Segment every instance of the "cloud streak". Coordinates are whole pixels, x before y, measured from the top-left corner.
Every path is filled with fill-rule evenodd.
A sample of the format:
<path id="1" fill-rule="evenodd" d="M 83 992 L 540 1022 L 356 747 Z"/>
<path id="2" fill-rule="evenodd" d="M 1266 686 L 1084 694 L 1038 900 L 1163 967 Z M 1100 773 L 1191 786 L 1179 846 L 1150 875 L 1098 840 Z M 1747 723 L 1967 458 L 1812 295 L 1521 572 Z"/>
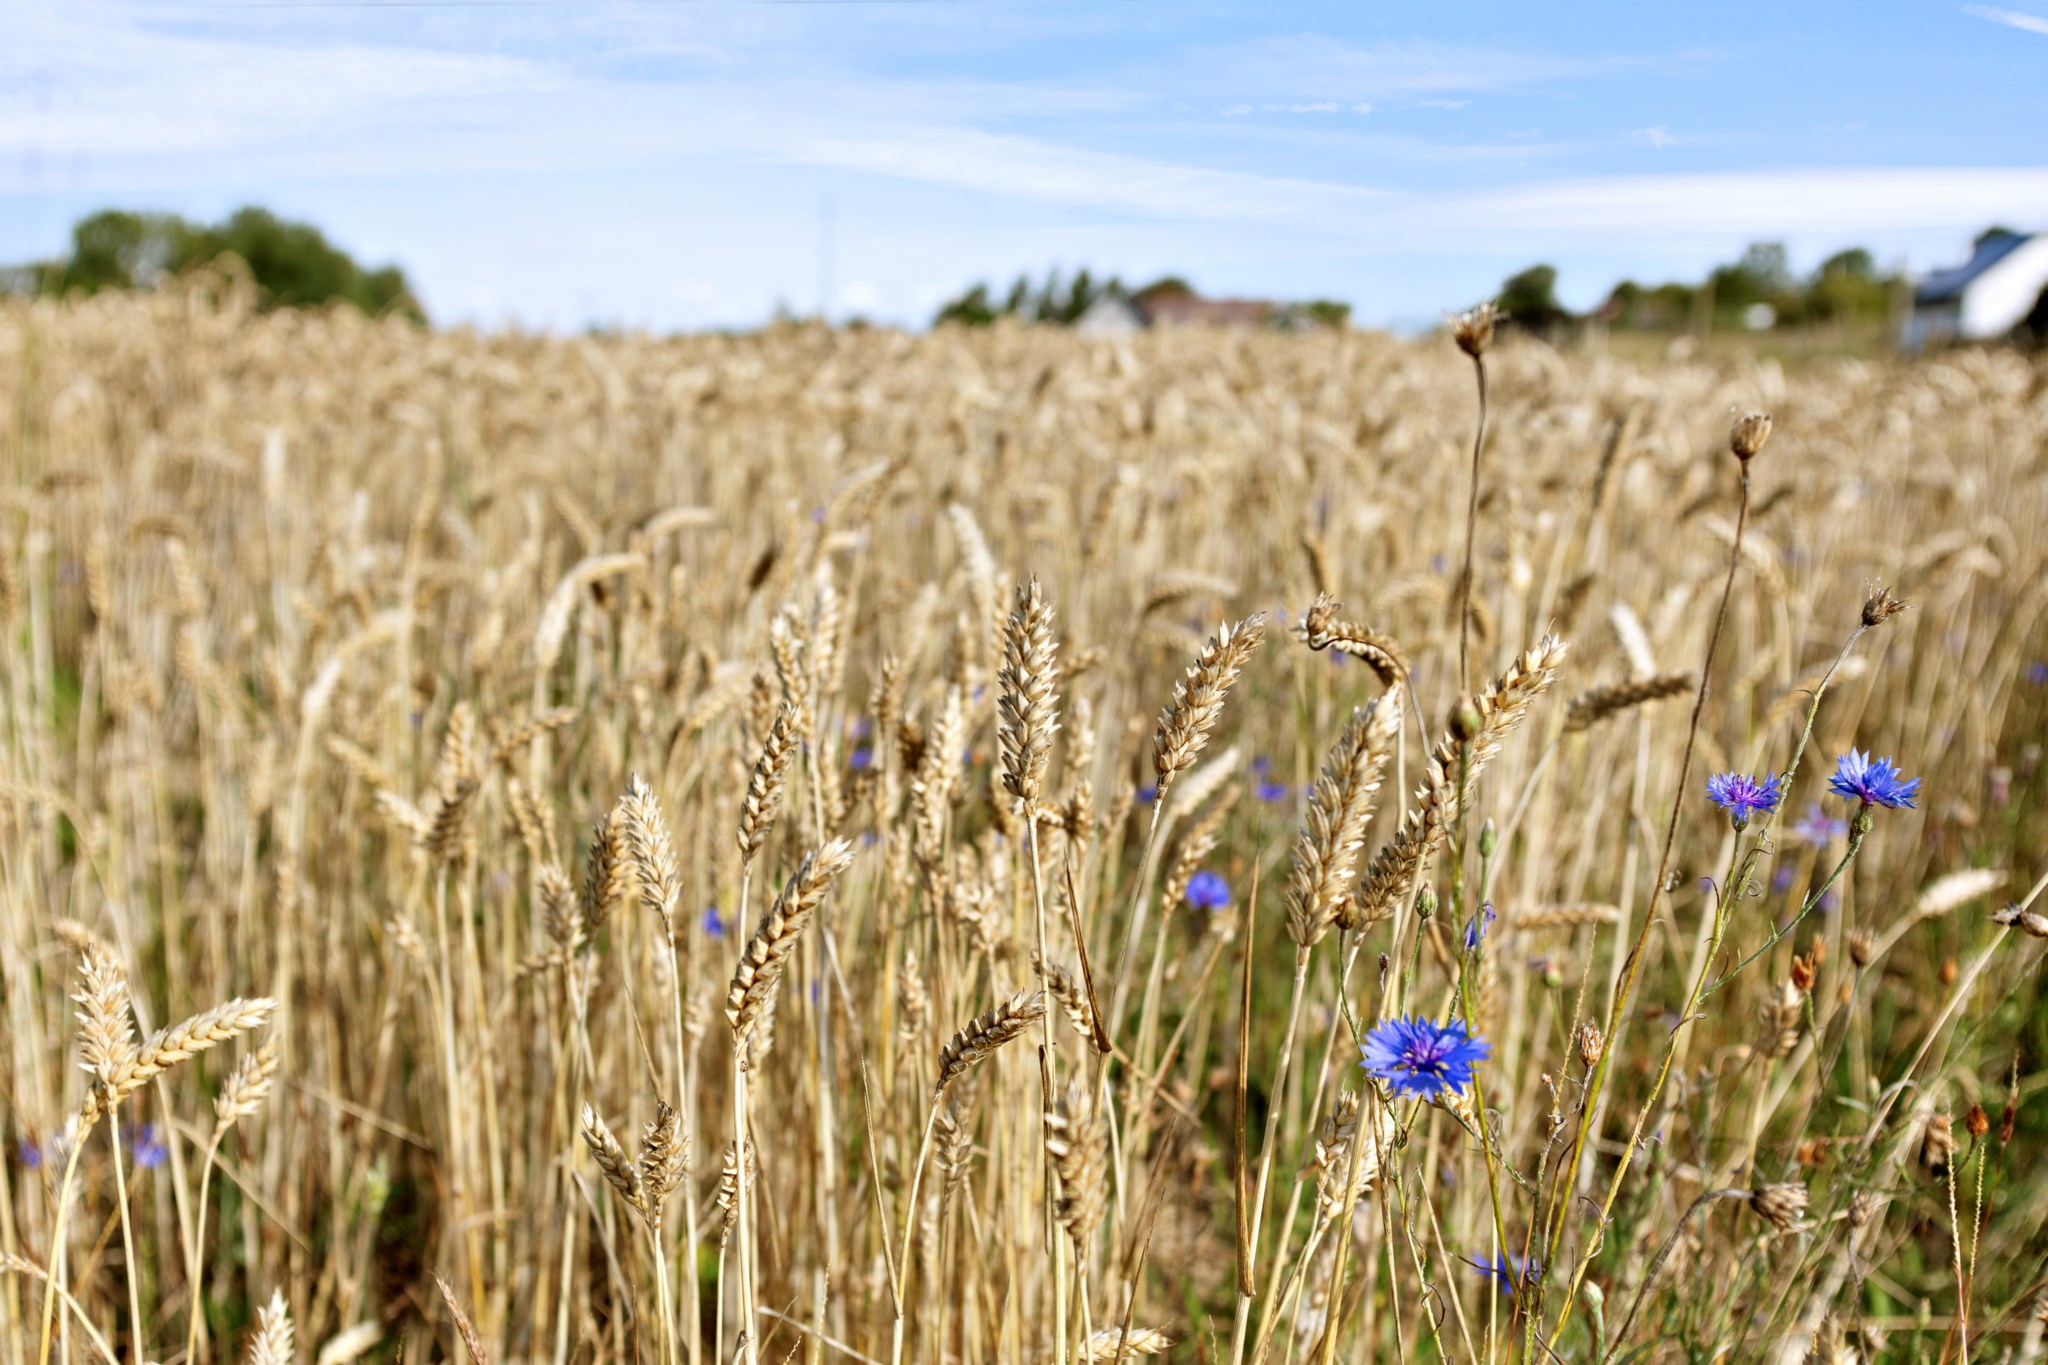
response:
<path id="1" fill-rule="evenodd" d="M 2048 36 L 2048 18 L 2024 12 L 2001 8 L 1974 4 L 1962 6 L 1964 12 L 1975 17 L 2022 31 L 2040 35 Z"/>

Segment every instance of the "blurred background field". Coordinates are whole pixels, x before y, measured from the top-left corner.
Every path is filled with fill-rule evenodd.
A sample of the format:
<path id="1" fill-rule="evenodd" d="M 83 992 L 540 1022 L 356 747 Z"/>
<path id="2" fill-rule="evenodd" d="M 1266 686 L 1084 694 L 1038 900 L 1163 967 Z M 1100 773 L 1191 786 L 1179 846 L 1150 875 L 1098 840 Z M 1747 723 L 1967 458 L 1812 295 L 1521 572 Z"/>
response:
<path id="1" fill-rule="evenodd" d="M 259 1305 L 282 1293 L 306 1359 L 431 1360 L 458 1350 L 440 1274 L 495 1360 L 613 1361 L 732 1352 L 741 1306 L 719 1190 L 731 1191 L 732 1040 L 718 1010 L 753 920 L 805 853 L 841 836 L 857 851 L 790 963 L 768 1034 L 750 1043 L 760 1357 L 888 1359 L 899 1315 L 908 1359 L 1112 1358 L 1079 1334 L 1130 1319 L 1179 1360 L 1231 1358 L 1236 1125 L 1278 1115 L 1251 1327 L 1276 1358 L 1307 1359 L 1328 1332 L 1346 1358 L 1518 1359 L 1580 1259 L 1595 1300 L 1551 1347 L 1561 1358 L 2040 1360 L 2048 1263 L 2048 1035 L 2039 940 L 1989 918 L 2048 874 L 2048 362 L 2002 347 L 1897 359 L 1875 342 L 1820 355 L 1508 336 L 1488 355 L 1490 412 L 1472 580 L 1474 679 L 1489 681 L 1549 631 L 1570 643 L 1560 678 L 1478 782 L 1469 820 L 1495 822 L 1498 852 L 1427 869 L 1446 904 L 1318 947 L 1294 1067 L 1276 1069 L 1294 957 L 1280 900 L 1308 787 L 1352 707 L 1391 692 L 1407 709 L 1364 853 L 1391 837 L 1457 698 L 1458 600 L 1474 409 L 1472 364 L 1445 338 L 1183 327 L 1101 339 L 1011 320 L 914 334 L 791 323 L 748 334 L 551 336 L 430 327 L 348 308 L 259 310 L 247 279 L 205 273 L 153 292 L 0 301 L 0 739 L 1 1250 L 0 1362 L 35 1362 L 69 1116 L 86 1100 L 71 1000 L 83 948 L 121 964 L 143 1032 L 242 996 L 279 1002 L 266 1027 L 146 1085 L 79 1156 L 59 1346 L 86 1360 L 91 1321 L 124 1359 L 182 1359 L 197 1278 L 206 1359 L 239 1358 Z M 1112 1127 L 1100 1219 L 1059 1258 L 1049 1251 L 1037 1029 L 984 1062 L 909 1210 L 941 1044 L 975 1015 L 1039 981 L 1031 855 L 997 777 L 1002 620 L 1033 575 L 1058 614 L 1060 722 L 1042 826 L 1053 961 L 1079 974 L 1078 924 L 1117 1050 L 1106 1062 L 1058 1004 L 1054 1065 L 1099 1080 Z M 1919 809 L 1880 812 L 1856 863 L 1802 927 L 1707 1002 L 1602 1237 L 1592 1216 L 1695 971 L 1732 834 L 1699 792 L 1709 771 L 1780 772 L 1874 581 L 1910 600 L 1843 664 L 1729 945 L 1728 966 L 1762 943 L 1840 858 L 1851 808 L 1822 790 L 1835 754 L 1869 748 L 1922 779 Z M 1432 1007 L 1469 967 L 1493 1148 L 1426 1108 L 1335 1235 L 1311 1166 L 1338 1090 L 1362 1083 L 1338 993 L 1369 1018 L 1388 1004 L 1385 961 Z M 1586 1083 L 1576 1026 L 1601 1019 L 1647 905 L 1691 692 L 1569 725 L 1581 693 L 1699 667 L 1736 526 L 1732 411 L 1772 412 L 1670 881 L 1586 1160 L 1560 1171 L 1555 1131 Z M 1202 759 L 1168 797 L 1151 859 L 1154 720 L 1220 621 L 1268 618 Z M 594 824 L 639 775 L 664 810 L 678 858 L 672 943 L 630 874 L 585 895 L 572 933 L 550 878 L 583 884 Z M 633 1146 L 663 1100 L 695 1146 L 671 1213 L 651 1236 L 607 1188 L 580 1135 L 588 1102 Z M 807 727 L 780 815 L 746 883 L 733 829 L 779 703 L 796 697 Z M 213 1097 L 239 1049 L 280 1045 L 275 1093 L 225 1135 L 194 1254 Z M 1400 648 L 1403 677 L 1308 648 L 1291 632 L 1320 590 Z M 1718 1184 L 1800 1183 L 1812 1206 L 1790 1231 L 1746 1208 L 1692 1210 Z M 1485 1275 L 1512 1246 L 1563 1208 L 1561 1261 L 1548 1273 Z M 1237 1108 L 1240 953 L 1251 975 L 1247 1115 Z M 1481 879 L 1497 915 L 1476 957 L 1458 951 Z"/>

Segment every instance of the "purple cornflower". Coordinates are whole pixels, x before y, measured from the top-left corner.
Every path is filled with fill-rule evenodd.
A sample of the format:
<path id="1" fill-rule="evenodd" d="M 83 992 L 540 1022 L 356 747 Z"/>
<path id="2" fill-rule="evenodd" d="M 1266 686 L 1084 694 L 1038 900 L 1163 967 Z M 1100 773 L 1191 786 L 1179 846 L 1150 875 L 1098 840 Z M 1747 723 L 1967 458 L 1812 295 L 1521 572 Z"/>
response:
<path id="1" fill-rule="evenodd" d="M 1739 830 L 1745 827 L 1754 813 L 1774 811 L 1782 796 L 1776 774 L 1768 774 L 1760 784 L 1752 775 L 1729 772 L 1716 775 L 1708 780 L 1706 790 L 1711 801 L 1729 814 L 1735 828 Z"/>
<path id="2" fill-rule="evenodd" d="M 1255 789 L 1255 795 L 1260 802 L 1273 803 L 1285 800 L 1290 791 L 1285 784 L 1268 780 L 1260 780 Z"/>
<path id="3" fill-rule="evenodd" d="M 1429 1098 L 1462 1091 L 1472 1081 L 1474 1064 L 1490 1055 L 1489 1046 L 1483 1039 L 1472 1037 L 1462 1021 L 1454 1019 L 1441 1025 L 1420 1016 L 1385 1020 L 1367 1033 L 1361 1067 L 1386 1082 L 1398 1094 Z"/>
<path id="4" fill-rule="evenodd" d="M 1542 1261 L 1533 1257 L 1526 1258 L 1505 1252 L 1497 1259 L 1484 1255 L 1468 1262 L 1475 1269 L 1494 1280 L 1498 1292 L 1515 1294 L 1521 1286 L 1534 1286 L 1542 1278 Z"/>
<path id="5" fill-rule="evenodd" d="M 2048 662 L 2037 661 L 2029 664 L 2026 670 L 2026 677 L 2029 682 L 2037 685 L 2048 684 Z"/>
<path id="6" fill-rule="evenodd" d="M 134 1129 L 130 1138 L 131 1149 L 136 1166 L 143 1169 L 151 1169 L 163 1165 L 169 1154 L 157 1125 L 145 1123 Z"/>
<path id="7" fill-rule="evenodd" d="M 702 922 L 702 926 L 707 936 L 716 939 L 722 939 L 725 934 L 726 924 L 717 907 L 713 905 L 705 909 Z"/>
<path id="8" fill-rule="evenodd" d="M 1219 873 L 1205 869 L 1195 873 L 1188 882 L 1185 894 L 1186 903 L 1197 910 L 1212 911 L 1225 907 L 1230 903 L 1231 895 L 1227 882 Z"/>
<path id="9" fill-rule="evenodd" d="M 870 768 L 873 762 L 874 754 L 872 747 L 863 745 L 852 750 L 849 759 L 850 766 L 855 772 L 865 771 Z"/>
<path id="10" fill-rule="evenodd" d="M 1913 808 L 1920 779 L 1905 779 L 1890 757 L 1871 760 L 1867 753 L 1853 749 L 1839 758 L 1836 772 L 1829 782 L 1830 790 L 1846 799 L 1861 800 L 1866 806 L 1879 805 L 1891 808 Z"/>
<path id="11" fill-rule="evenodd" d="M 23 1137 L 17 1140 L 16 1149 L 17 1160 L 25 1169 L 38 1169 L 43 1163 L 43 1152 L 41 1146 L 29 1138 Z"/>
<path id="12" fill-rule="evenodd" d="M 1804 817 L 1791 828 L 1792 835 L 1815 848 L 1824 848 L 1834 839 L 1846 837 L 1848 830 L 1847 823 L 1827 815 L 1818 802 L 1808 804 Z"/>
<path id="13" fill-rule="evenodd" d="M 1272 766 L 1272 761 L 1269 756 L 1261 754 L 1254 757 L 1249 764 L 1250 769 L 1255 775 L 1263 778 L 1270 773 Z"/>
<path id="14" fill-rule="evenodd" d="M 1480 915 L 1469 921 L 1464 932 L 1464 946 L 1467 953 L 1476 952 L 1485 937 L 1487 928 L 1497 919 L 1497 914 L 1490 900 L 1482 902 Z"/>

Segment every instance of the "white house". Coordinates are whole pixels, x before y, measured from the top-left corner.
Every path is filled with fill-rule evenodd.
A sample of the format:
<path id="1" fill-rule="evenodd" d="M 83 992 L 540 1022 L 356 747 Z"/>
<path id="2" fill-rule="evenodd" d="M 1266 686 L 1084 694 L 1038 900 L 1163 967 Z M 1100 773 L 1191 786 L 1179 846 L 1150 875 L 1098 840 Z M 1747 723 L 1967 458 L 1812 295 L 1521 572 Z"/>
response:
<path id="1" fill-rule="evenodd" d="M 1971 259 L 1962 265 L 1930 273 L 1915 286 L 1912 309 L 1906 323 L 1904 342 L 1909 351 L 1945 341 L 2004 338 L 2027 317 L 2048 287 L 2048 233 L 2022 234 L 1996 228 L 1977 237 Z"/>

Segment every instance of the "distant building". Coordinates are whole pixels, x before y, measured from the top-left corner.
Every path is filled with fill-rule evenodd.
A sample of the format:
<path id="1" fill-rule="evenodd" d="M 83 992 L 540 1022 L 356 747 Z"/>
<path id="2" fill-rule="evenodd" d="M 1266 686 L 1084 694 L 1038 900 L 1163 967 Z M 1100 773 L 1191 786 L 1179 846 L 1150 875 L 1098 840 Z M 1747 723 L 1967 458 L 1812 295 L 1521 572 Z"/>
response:
<path id="1" fill-rule="evenodd" d="M 1970 260 L 1960 266 L 1934 271 L 1916 285 L 1902 340 L 1909 351 L 1948 341 L 2000 339 L 2009 336 L 2026 321 L 2048 287 L 2048 233 L 2025 234 L 1994 228 L 1977 237 Z"/>
<path id="2" fill-rule="evenodd" d="M 1083 336 L 1127 336 L 1142 330 L 1149 325 L 1147 317 L 1134 301 L 1120 292 L 1103 294 L 1091 302 L 1075 322 L 1075 330 Z"/>
<path id="3" fill-rule="evenodd" d="M 1178 280 L 1170 280 L 1128 296 L 1119 291 L 1106 293 L 1094 300 L 1076 321 L 1075 326 L 1085 336 L 1122 336 L 1153 327 L 1208 325 L 1250 329 L 1308 325 L 1294 322 L 1298 311 L 1269 300 L 1203 298 Z"/>

